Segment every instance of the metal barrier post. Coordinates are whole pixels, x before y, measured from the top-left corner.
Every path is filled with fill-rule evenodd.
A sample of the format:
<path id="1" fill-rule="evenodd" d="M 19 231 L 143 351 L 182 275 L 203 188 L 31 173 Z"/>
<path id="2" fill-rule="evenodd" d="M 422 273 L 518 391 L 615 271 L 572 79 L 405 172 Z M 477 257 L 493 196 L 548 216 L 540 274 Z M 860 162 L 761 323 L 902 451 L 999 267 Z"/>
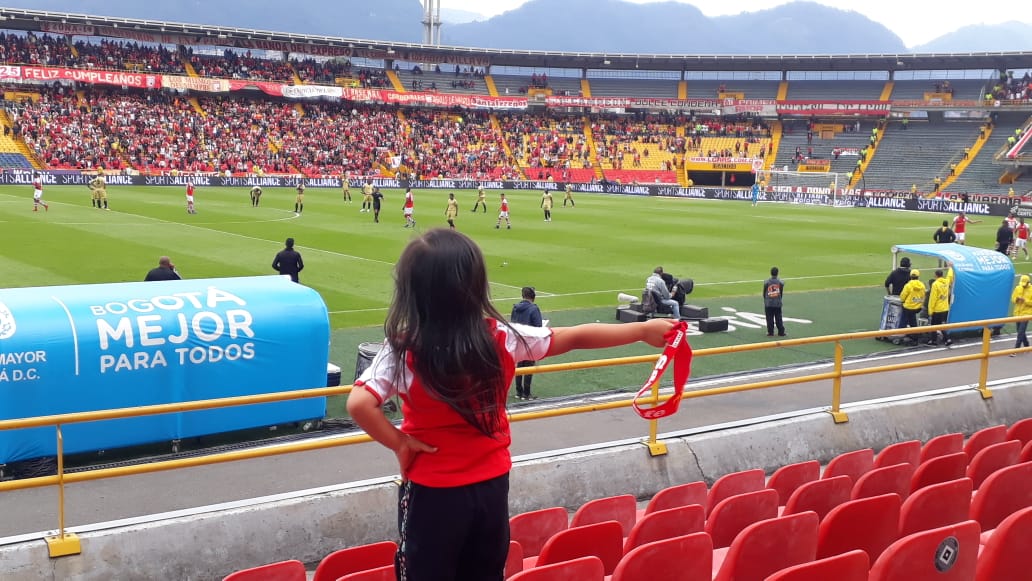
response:
<path id="1" fill-rule="evenodd" d="M 59 535 L 51 536 L 45 538 L 51 558 L 81 554 L 81 544 L 79 538 L 73 533 L 65 533 L 65 500 L 63 454 L 63 436 L 61 426 L 59 423 L 56 427 L 57 435 L 57 477 L 58 497 Z"/>
<path id="2" fill-rule="evenodd" d="M 644 443 L 648 450 L 651 457 L 662 456 L 667 454 L 667 448 L 664 442 L 658 441 L 658 419 L 653 419 L 649 421 L 649 437 Z M 651 402 L 654 407 L 659 404 L 659 383 L 658 379 L 652 385 L 652 393 Z"/>
<path id="3" fill-rule="evenodd" d="M 990 344 L 992 330 L 989 326 L 983 327 L 982 340 L 982 354 L 980 366 L 980 370 L 978 390 L 983 399 L 989 399 L 993 397 L 992 391 L 987 387 L 988 377 L 989 358 L 991 343 Z"/>
<path id="4" fill-rule="evenodd" d="M 830 413 L 836 423 L 844 423 L 848 422 L 848 415 L 840 410 L 841 402 L 842 369 L 843 365 L 843 354 L 844 350 L 840 341 L 835 341 L 834 358 L 833 399 Z"/>

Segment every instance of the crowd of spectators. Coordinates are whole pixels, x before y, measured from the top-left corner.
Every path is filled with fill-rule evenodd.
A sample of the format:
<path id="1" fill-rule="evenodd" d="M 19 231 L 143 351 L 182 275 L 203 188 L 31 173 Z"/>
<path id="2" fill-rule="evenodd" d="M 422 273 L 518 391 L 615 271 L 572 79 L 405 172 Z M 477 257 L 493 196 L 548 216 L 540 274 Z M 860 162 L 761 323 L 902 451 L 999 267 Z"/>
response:
<path id="1" fill-rule="evenodd" d="M 337 78 L 348 78 L 353 76 L 351 61 L 341 59 L 331 59 L 320 61 L 310 57 L 302 59 L 292 58 L 291 62 L 299 77 L 306 83 L 329 85 L 335 84 Z"/>
<path id="2" fill-rule="evenodd" d="M 73 63 L 77 67 L 120 70 L 130 69 L 144 72 L 182 74 L 186 73 L 179 50 L 172 50 L 160 45 L 155 46 L 143 45 L 138 43 L 109 40 L 102 40 L 98 43 L 76 42 L 75 47 L 78 54 Z"/>
<path id="3" fill-rule="evenodd" d="M 998 79 L 989 90 L 985 94 L 986 100 L 1007 100 L 1011 101 L 1032 100 L 1032 76 L 1027 70 L 1022 77 L 1018 78 L 1014 76 L 1013 71 L 1000 71 Z"/>
<path id="4" fill-rule="evenodd" d="M 75 60 L 70 46 L 65 37 L 31 33 L 23 34 L 0 32 L 0 62 L 11 64 L 27 64 L 47 66 L 75 66 Z"/>
<path id="5" fill-rule="evenodd" d="M 188 58 L 196 72 L 203 77 L 208 77 L 290 82 L 294 81 L 294 72 L 289 62 L 284 60 L 276 60 L 253 57 L 249 50 L 243 54 L 228 49 L 224 51 L 222 55 L 207 55 L 195 53 L 191 49 L 187 49 Z"/>
<path id="6" fill-rule="evenodd" d="M 591 153 L 587 145 L 583 132 L 581 119 L 575 116 L 553 117 L 523 113 L 501 115 L 498 120 L 514 158 L 518 159 L 526 168 L 553 168 L 567 170 L 573 168 L 592 168 Z"/>

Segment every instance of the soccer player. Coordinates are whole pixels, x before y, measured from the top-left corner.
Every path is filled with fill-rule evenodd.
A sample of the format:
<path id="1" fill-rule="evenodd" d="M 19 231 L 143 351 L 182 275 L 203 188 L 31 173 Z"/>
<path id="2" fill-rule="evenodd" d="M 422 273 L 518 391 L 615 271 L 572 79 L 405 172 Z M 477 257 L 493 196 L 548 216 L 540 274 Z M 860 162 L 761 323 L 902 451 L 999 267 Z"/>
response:
<path id="1" fill-rule="evenodd" d="M 565 186 L 565 195 L 563 205 L 565 207 L 568 200 L 572 206 L 576 206 L 572 194 L 572 186 L 569 182 Z"/>
<path id="2" fill-rule="evenodd" d="M 408 228 L 411 227 L 415 227 L 416 223 L 413 217 L 414 211 L 414 200 L 411 188 L 406 188 L 405 199 L 403 207 L 403 212 L 406 223 L 404 227 Z"/>
<path id="3" fill-rule="evenodd" d="M 552 195 L 549 190 L 544 190 L 540 206 L 544 212 L 544 221 L 549 222 L 551 221 L 551 211 L 553 203 L 553 199 Z"/>
<path id="4" fill-rule="evenodd" d="M 1012 231 L 1016 229 L 1018 222 L 1017 218 L 1014 212 L 1010 212 L 1006 218 L 1006 222 L 1008 226 Z"/>
<path id="5" fill-rule="evenodd" d="M 344 173 L 341 178 L 344 201 L 349 204 L 353 203 L 352 202 L 352 198 L 350 192 L 349 175 L 346 173 Z"/>
<path id="6" fill-rule="evenodd" d="M 250 191 L 250 197 L 253 207 L 258 207 L 260 203 L 260 199 L 262 194 L 262 189 L 258 186 L 254 186 Z"/>
<path id="7" fill-rule="evenodd" d="M 369 212 L 373 207 L 373 195 L 374 189 L 371 181 L 368 181 L 362 186 L 363 198 L 362 204 L 360 212 Z"/>
<path id="8" fill-rule="evenodd" d="M 486 196 L 482 184 L 478 189 L 478 197 L 473 209 L 471 210 L 474 214 L 480 205 L 483 207 L 483 212 L 486 213 Z"/>
<path id="9" fill-rule="evenodd" d="M 372 201 L 370 202 L 374 216 L 374 222 L 379 223 L 379 215 L 381 208 L 381 204 L 384 197 L 377 186 L 376 188 L 371 188 L 371 193 L 369 196 Z M 367 211 L 366 209 L 361 211 Z"/>
<path id="10" fill-rule="evenodd" d="M 752 206 L 756 206 L 758 204 L 758 200 L 760 188 L 759 183 L 754 182 L 751 189 L 752 202 Z"/>
<path id="11" fill-rule="evenodd" d="M 501 202 L 499 216 L 495 228 L 499 230 L 501 222 L 504 219 L 507 225 L 507 229 L 511 229 L 511 224 L 509 216 L 509 204 L 506 197 L 504 193 L 501 196 Z"/>
<path id="12" fill-rule="evenodd" d="M 305 187 L 304 183 L 299 183 L 296 189 L 297 193 L 295 203 L 295 208 L 294 212 L 299 214 L 303 212 L 304 202 L 304 197 Z"/>
<path id="13" fill-rule="evenodd" d="M 956 238 L 956 243 L 963 245 L 965 244 L 966 225 L 969 224 L 980 223 L 980 221 L 967 218 L 964 212 L 960 212 L 953 220 L 953 228 Z"/>
<path id="14" fill-rule="evenodd" d="M 89 187 L 91 191 L 93 200 L 93 206 L 99 209 L 109 210 L 107 201 L 106 182 L 103 175 L 98 174 L 94 179 L 89 182 Z"/>
<path id="15" fill-rule="evenodd" d="M 449 193 L 445 215 L 450 228 L 452 229 L 456 229 L 455 223 L 454 221 L 459 212 L 459 207 L 454 195 L 454 193 Z"/>
<path id="16" fill-rule="evenodd" d="M 38 207 L 42 205 L 47 212 L 49 210 L 49 206 L 43 199 L 43 180 L 41 174 L 38 173 L 34 174 L 32 183 L 34 191 L 33 197 L 34 203 L 33 210 L 34 212 L 38 211 Z"/>
<path id="17" fill-rule="evenodd" d="M 188 182 L 186 190 L 187 210 L 188 214 L 196 214 L 194 194 L 195 190 L 195 186 L 192 182 Z"/>
<path id="18" fill-rule="evenodd" d="M 1030 231 L 1030 227 L 1025 222 L 1024 218 L 1021 217 L 1017 226 L 1014 231 L 1015 235 L 1014 244 L 1014 254 L 1015 258 L 1019 249 L 1024 253 L 1026 260 L 1029 260 L 1029 252 L 1027 248 L 1027 243 Z"/>

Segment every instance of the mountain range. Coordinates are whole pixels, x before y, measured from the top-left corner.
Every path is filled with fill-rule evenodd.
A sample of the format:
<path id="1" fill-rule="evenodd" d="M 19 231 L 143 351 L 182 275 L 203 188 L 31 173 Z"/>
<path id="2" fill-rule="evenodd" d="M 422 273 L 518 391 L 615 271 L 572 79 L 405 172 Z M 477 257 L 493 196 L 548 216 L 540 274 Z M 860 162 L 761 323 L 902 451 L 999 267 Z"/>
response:
<path id="1" fill-rule="evenodd" d="M 972 25 L 944 35 L 924 45 L 909 48 L 890 29 L 858 13 L 806 1 L 793 1 L 771 9 L 710 18 L 693 6 L 676 1 L 636 4 L 620 0 L 531 0 L 518 8 L 484 20 L 464 11 L 443 11 L 442 42 L 447 45 L 517 49 L 622 53 L 699 54 L 828 54 L 1011 51 L 1030 50 L 1031 23 L 1011 22 L 998 25 Z M 420 0 L 351 0 L 335 3 L 301 0 L 289 2 L 266 0 L 183 0 L 176 2 L 140 2 L 136 0 L 9 0 L 8 7 L 227 26 L 242 28 L 402 42 L 421 42 L 422 6 Z"/>

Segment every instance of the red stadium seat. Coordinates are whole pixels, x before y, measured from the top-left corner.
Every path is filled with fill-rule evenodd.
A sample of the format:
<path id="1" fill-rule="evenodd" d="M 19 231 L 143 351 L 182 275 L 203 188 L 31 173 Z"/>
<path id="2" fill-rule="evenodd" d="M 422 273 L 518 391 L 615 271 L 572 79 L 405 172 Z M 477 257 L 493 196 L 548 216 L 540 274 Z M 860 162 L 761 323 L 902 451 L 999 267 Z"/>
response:
<path id="1" fill-rule="evenodd" d="M 701 505 L 687 505 L 654 512 L 647 515 L 635 524 L 624 543 L 624 549 L 625 553 L 643 544 L 654 542 L 659 540 L 701 532 L 705 531 L 705 512 Z"/>
<path id="2" fill-rule="evenodd" d="M 376 568 L 344 575 L 334 581 L 396 581 L 396 574 L 394 564 Z"/>
<path id="3" fill-rule="evenodd" d="M 559 562 L 552 564 L 522 571 L 511 577 L 509 581 L 603 581 L 605 575 L 602 561 L 595 557 L 589 556 Z"/>
<path id="4" fill-rule="evenodd" d="M 707 515 L 711 514 L 718 503 L 725 499 L 735 495 L 762 490 L 765 485 L 765 475 L 762 469 L 753 469 L 745 471 L 728 474 L 718 478 L 710 488 L 707 503 Z"/>
<path id="5" fill-rule="evenodd" d="M 299 560 L 289 560 L 238 571 L 224 577 L 223 581 L 306 581 L 307 577 L 305 567 Z"/>
<path id="6" fill-rule="evenodd" d="M 986 478 L 994 472 L 1000 469 L 1017 463 L 1021 452 L 1021 442 L 1016 440 L 1003 442 L 989 445 L 981 449 L 972 459 L 966 471 L 968 477 L 972 479 L 975 489 L 979 488 Z"/>
<path id="7" fill-rule="evenodd" d="M 864 449 L 842 454 L 832 459 L 825 468 L 823 473 L 822 478 L 826 479 L 844 475 L 850 477 L 853 482 L 857 482 L 860 477 L 872 469 L 874 462 L 874 454 L 872 449 Z"/>
<path id="8" fill-rule="evenodd" d="M 912 478 L 911 491 L 915 491 L 927 485 L 954 480 L 965 477 L 968 463 L 968 456 L 962 452 L 934 457 L 922 463 L 916 470 Z"/>
<path id="9" fill-rule="evenodd" d="M 875 458 L 874 467 L 879 468 L 893 465 L 901 463 L 907 463 L 912 464 L 915 468 L 920 464 L 921 444 L 919 440 L 911 440 L 892 444 L 883 449 Z"/>
<path id="10" fill-rule="evenodd" d="M 734 540 L 721 561 L 717 562 L 722 552 L 715 551 L 714 561 L 715 581 L 762 581 L 775 572 L 788 567 L 812 561 L 816 555 L 819 518 L 814 512 L 805 512 L 797 514 L 761 521 L 746 527 Z"/>
<path id="11" fill-rule="evenodd" d="M 602 522 L 613 521 L 620 523 L 622 530 L 622 536 L 628 535 L 635 524 L 637 503 L 635 497 L 629 494 L 591 500 L 582 505 L 575 513 L 570 522 L 570 527 L 575 527 Z"/>
<path id="12" fill-rule="evenodd" d="M 960 433 L 951 433 L 930 438 L 921 449 L 920 460 L 922 464 L 928 460 L 935 457 L 962 452 L 964 443 L 964 436 Z"/>
<path id="13" fill-rule="evenodd" d="M 742 494 L 727 498 L 719 503 L 712 512 L 706 522 L 706 532 L 710 534 L 715 548 L 721 548 L 730 546 L 735 537 L 746 527 L 758 521 L 777 517 L 778 503 L 777 493 L 773 490 L 766 489 Z"/>
<path id="14" fill-rule="evenodd" d="M 1027 418 L 1016 422 L 1009 427 L 1006 434 L 1006 440 L 1017 440 L 1021 441 L 1023 446 L 1032 441 L 1032 418 Z"/>
<path id="15" fill-rule="evenodd" d="M 865 498 L 890 493 L 897 493 L 901 499 L 906 499 L 909 494 L 912 476 L 914 472 L 914 466 L 907 463 L 902 463 L 896 465 L 873 469 L 859 478 L 854 485 L 851 494 L 851 499 Z"/>
<path id="16" fill-rule="evenodd" d="M 547 540 L 557 533 L 568 528 L 568 515 L 566 509 L 559 507 L 553 507 L 524 513 L 511 517 L 509 521 L 510 533 L 510 539 L 519 543 L 525 557 L 533 557 L 538 555 Z"/>
<path id="17" fill-rule="evenodd" d="M 567 529 L 556 534 L 546 542 L 533 568 L 587 556 L 598 557 L 603 564 L 606 576 L 611 574 L 623 555 L 623 541 L 620 523 L 614 521 L 607 521 Z"/>
<path id="18" fill-rule="evenodd" d="M 775 471 L 768 480 L 766 487 L 777 491 L 781 502 L 786 502 L 800 485 L 818 480 L 820 476 L 820 463 L 815 460 L 786 465 Z"/>
<path id="19" fill-rule="evenodd" d="M 382 567 L 393 564 L 397 548 L 396 542 L 388 541 L 369 544 L 337 550 L 324 557 L 316 568 L 313 581 L 334 581 L 340 577 L 348 574 Z"/>
<path id="20" fill-rule="evenodd" d="M 807 511 L 812 511 L 818 514 L 819 519 L 823 519 L 832 509 L 849 500 L 852 487 L 852 481 L 847 475 L 833 478 L 806 483 L 798 488 L 787 501 L 782 514 L 787 515 Z"/>
<path id="21" fill-rule="evenodd" d="M 708 490 L 704 482 L 699 481 L 690 483 L 672 486 L 659 491 L 651 498 L 645 509 L 636 515 L 639 519 L 653 512 L 664 510 L 681 506 L 696 505 L 706 506 Z"/>
<path id="22" fill-rule="evenodd" d="M 611 577 L 611 581 L 711 581 L 713 552 L 710 536 L 705 533 L 696 533 L 690 535 L 674 537 L 641 545 L 628 552 L 620 561 Z"/>
<path id="23" fill-rule="evenodd" d="M 974 458 L 975 455 L 987 446 L 1004 442 L 1006 438 L 1007 427 L 1004 425 L 998 425 L 977 431 L 968 438 L 963 447 L 963 451 L 968 454 L 969 458 Z"/>
<path id="24" fill-rule="evenodd" d="M 920 532 L 901 538 L 886 549 L 873 565 L 868 578 L 872 581 L 913 581 L 931 579 L 938 581 L 968 581 L 974 578 L 978 558 L 979 540 L 978 524 L 972 520 Z"/>
<path id="25" fill-rule="evenodd" d="M 984 531 L 996 528 L 1006 517 L 1019 510 L 1032 506 L 1032 463 L 1022 463 L 999 470 L 988 477 L 973 497 L 970 512 L 972 519 L 978 521 Z"/>
<path id="26" fill-rule="evenodd" d="M 505 567 L 504 575 L 506 579 L 523 570 L 523 563 L 524 557 L 522 548 L 518 542 L 510 540 Z"/>
<path id="27" fill-rule="evenodd" d="M 872 560 L 877 560 L 884 549 L 897 539 L 898 535 L 901 502 L 899 496 L 893 493 L 874 497 L 849 501 L 833 509 L 820 524 L 818 546 L 818 557 L 823 558 L 857 549 L 865 551 Z"/>
<path id="28" fill-rule="evenodd" d="M 912 493 L 902 505 L 900 520 L 900 535 L 904 536 L 918 532 L 961 522 L 969 518 L 973 486 L 971 479 L 963 478 L 955 480 L 929 485 Z"/>
<path id="29" fill-rule="evenodd" d="M 1020 454 L 1019 459 L 1019 463 L 1032 462 L 1032 441 L 1029 441 L 1023 448 Z"/>
<path id="30" fill-rule="evenodd" d="M 766 581 L 867 581 L 870 562 L 866 553 L 860 550 L 856 550 L 784 569 L 768 577 Z"/>
<path id="31" fill-rule="evenodd" d="M 1028 556 L 1032 537 L 1032 506 L 1015 512 L 1000 523 L 989 537 L 979 557 L 976 573 L 976 581 L 990 581 L 1013 580 L 1028 578 L 1029 574 Z"/>

